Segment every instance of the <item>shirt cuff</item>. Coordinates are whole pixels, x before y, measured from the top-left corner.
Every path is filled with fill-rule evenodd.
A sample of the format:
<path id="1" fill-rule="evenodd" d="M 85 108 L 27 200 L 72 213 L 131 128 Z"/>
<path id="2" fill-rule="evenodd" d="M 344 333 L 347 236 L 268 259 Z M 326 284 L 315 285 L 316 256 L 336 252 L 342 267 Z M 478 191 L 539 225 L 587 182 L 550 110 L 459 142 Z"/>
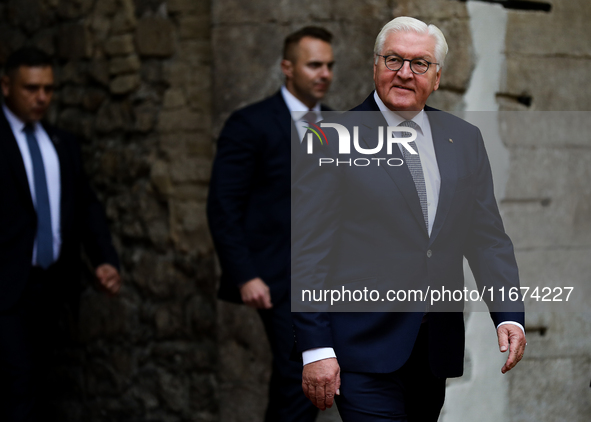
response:
<path id="1" fill-rule="evenodd" d="M 329 347 L 322 347 L 320 348 L 316 348 L 307 350 L 303 352 L 302 351 L 303 366 L 313 362 L 325 359 L 332 358 L 337 358 L 333 348 Z"/>
<path id="2" fill-rule="evenodd" d="M 510 324 L 518 326 L 523 332 L 525 336 L 525 330 L 523 326 L 520 323 L 512 321 L 503 321 L 505 322 L 501 322 L 496 328 L 497 328 L 497 331 L 499 327 L 506 324 Z"/>

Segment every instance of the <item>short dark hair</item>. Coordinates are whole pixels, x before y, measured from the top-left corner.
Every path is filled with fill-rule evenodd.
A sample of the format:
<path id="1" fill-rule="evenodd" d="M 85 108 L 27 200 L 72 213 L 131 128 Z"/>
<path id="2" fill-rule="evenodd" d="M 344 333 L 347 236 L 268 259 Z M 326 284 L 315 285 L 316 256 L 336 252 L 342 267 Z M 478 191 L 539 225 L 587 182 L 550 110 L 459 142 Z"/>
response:
<path id="1" fill-rule="evenodd" d="M 38 48 L 32 47 L 25 47 L 17 50 L 10 54 L 6 61 L 4 68 L 5 74 L 9 74 L 22 66 L 33 67 L 41 67 L 52 66 L 52 60 L 50 56 Z"/>
<path id="2" fill-rule="evenodd" d="M 292 55 L 293 48 L 300 42 L 302 38 L 309 37 L 321 40 L 330 44 L 334 35 L 324 28 L 312 26 L 307 26 L 287 36 L 284 41 L 283 55 L 283 59 L 290 60 L 290 55 Z"/>

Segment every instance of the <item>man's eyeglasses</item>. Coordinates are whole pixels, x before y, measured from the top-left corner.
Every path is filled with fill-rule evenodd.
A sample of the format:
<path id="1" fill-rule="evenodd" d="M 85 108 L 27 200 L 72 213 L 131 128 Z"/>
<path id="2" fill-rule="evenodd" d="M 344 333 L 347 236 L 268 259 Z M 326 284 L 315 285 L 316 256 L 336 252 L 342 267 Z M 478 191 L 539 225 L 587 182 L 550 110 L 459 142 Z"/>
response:
<path id="1" fill-rule="evenodd" d="M 396 55 L 377 55 L 384 58 L 385 65 L 389 70 L 396 71 L 400 70 L 403 66 L 404 62 L 408 61 L 410 65 L 410 68 L 413 73 L 418 75 L 425 74 L 429 69 L 430 65 L 439 65 L 439 63 L 433 63 L 421 58 L 413 59 L 404 59 Z"/>

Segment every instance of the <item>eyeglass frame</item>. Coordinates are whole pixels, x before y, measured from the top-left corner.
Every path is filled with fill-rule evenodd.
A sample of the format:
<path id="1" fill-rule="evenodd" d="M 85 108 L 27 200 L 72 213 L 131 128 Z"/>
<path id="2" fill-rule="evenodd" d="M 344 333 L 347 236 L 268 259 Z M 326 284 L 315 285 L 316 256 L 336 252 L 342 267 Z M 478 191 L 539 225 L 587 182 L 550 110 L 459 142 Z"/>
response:
<path id="1" fill-rule="evenodd" d="M 439 66 L 439 63 L 434 62 L 430 62 L 425 59 L 421 58 L 409 59 L 404 59 L 396 54 L 384 55 L 377 54 L 375 55 L 384 58 L 384 64 L 387 69 L 393 71 L 399 71 L 404 67 L 404 63 L 408 61 L 411 72 L 417 75 L 423 75 L 427 73 L 431 65 L 435 65 Z M 386 63 L 387 58 L 394 56 L 402 60 L 402 64 L 399 69 L 394 70 L 389 68 Z M 427 63 L 427 68 L 424 73 L 419 73 L 413 70 L 412 62 L 416 60 L 421 60 Z"/>

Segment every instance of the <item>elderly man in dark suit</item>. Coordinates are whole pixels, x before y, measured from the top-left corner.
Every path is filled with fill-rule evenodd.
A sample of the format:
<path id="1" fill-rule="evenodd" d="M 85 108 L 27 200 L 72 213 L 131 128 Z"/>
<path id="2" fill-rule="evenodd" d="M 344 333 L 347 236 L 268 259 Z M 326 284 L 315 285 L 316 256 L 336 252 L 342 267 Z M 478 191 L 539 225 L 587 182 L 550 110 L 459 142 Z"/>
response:
<path id="1" fill-rule="evenodd" d="M 0 378 L 1 399 L 0 419 L 4 421 L 29 421 L 48 420 L 47 412 L 42 417 L 38 403 L 43 394 L 39 382 L 44 369 L 43 358 L 47 356 L 54 339 L 59 305 L 76 291 L 80 272 L 81 244 L 95 268 L 95 274 L 102 288 L 110 294 L 116 294 L 121 284 L 118 268 L 118 256 L 113 247 L 103 211 L 96 197 L 90 188 L 84 173 L 78 144 L 72 135 L 41 122 L 50 104 L 54 87 L 54 80 L 51 59 L 41 51 L 31 48 L 15 51 L 7 60 L 1 83 L 4 102 L 0 116 L 0 279 Z"/>
<path id="2" fill-rule="evenodd" d="M 244 303 L 259 310 L 273 354 L 273 369 L 269 390 L 269 400 L 265 422 L 299 422 L 314 421 L 317 411 L 301 392 L 301 365 L 289 359 L 293 344 L 292 326 L 289 301 L 290 217 L 290 161 L 292 136 L 302 138 L 306 129 L 302 126 L 322 120 L 322 112 L 328 109 L 319 103 L 328 90 L 332 80 L 333 55 L 331 45 L 332 34 L 321 28 L 306 27 L 286 37 L 281 67 L 285 77 L 285 85 L 273 96 L 235 112 L 229 118 L 219 137 L 212 175 L 207 209 L 210 228 L 222 269 L 222 276 L 219 294 L 221 299 Z"/>
<path id="3" fill-rule="evenodd" d="M 505 233 L 494 196 L 491 170 L 479 129 L 463 120 L 425 105 L 430 94 L 438 88 L 448 46 L 440 29 L 412 18 L 399 17 L 386 24 L 376 39 L 374 69 L 375 91 L 356 109 L 322 124 L 329 143 L 302 147 L 293 175 L 292 198 L 292 262 L 292 308 L 311 311 L 293 313 L 298 350 L 303 356 L 303 388 L 307 397 L 321 410 L 331 406 L 335 399 L 344 422 L 412 421 L 436 422 L 444 401 L 446 378 L 462 375 L 464 346 L 463 302 L 436 304 L 429 309 L 423 301 L 391 302 L 392 312 L 328 312 L 326 303 L 306 310 L 299 287 L 321 292 L 334 287 L 352 290 L 375 289 L 383 295 L 381 301 L 362 303 L 354 310 L 384 311 L 386 289 L 426 292 L 435 288 L 463 291 L 463 257 L 467 258 L 479 286 L 493 289 L 496 298 L 487 300 L 497 332 L 501 352 L 510 351 L 502 372 L 512 369 L 523 356 L 525 344 L 523 302 L 501 303 L 498 289 L 519 291 L 519 279 L 512 243 Z M 355 148 L 340 149 L 342 139 L 335 137 L 335 122 L 355 137 Z M 390 127 L 402 138 L 416 134 L 416 141 L 391 138 L 388 149 L 378 133 Z"/>

